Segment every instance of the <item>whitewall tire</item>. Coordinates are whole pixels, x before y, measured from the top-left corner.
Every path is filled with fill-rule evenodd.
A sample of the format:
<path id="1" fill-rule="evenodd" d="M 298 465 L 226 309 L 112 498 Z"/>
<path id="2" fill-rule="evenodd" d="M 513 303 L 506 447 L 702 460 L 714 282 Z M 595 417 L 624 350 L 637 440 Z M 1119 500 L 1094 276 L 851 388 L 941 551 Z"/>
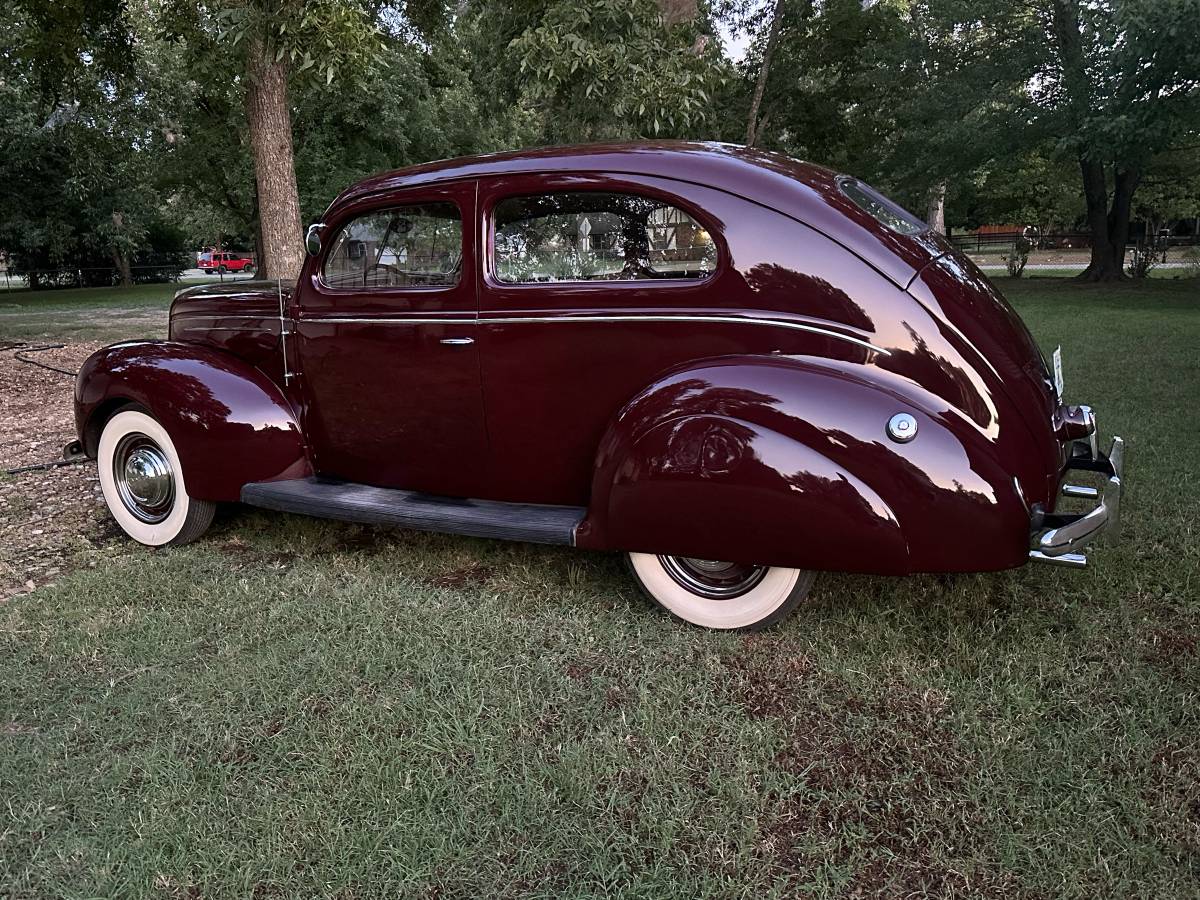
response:
<path id="1" fill-rule="evenodd" d="M 126 407 L 111 417 L 105 424 L 101 433 L 97 457 L 98 469 L 103 495 L 112 516 L 127 534 L 140 543 L 153 546 L 186 544 L 199 538 L 210 525 L 216 508 L 214 503 L 189 497 L 185 488 L 179 457 L 169 435 L 154 418 L 142 411 Z"/>
<path id="2" fill-rule="evenodd" d="M 628 562 L 635 579 L 643 591 L 652 601 L 674 617 L 694 625 L 717 630 L 756 630 L 768 627 L 786 616 L 806 597 L 815 579 L 816 572 L 799 569 L 745 565 L 692 558 L 641 553 L 628 553 Z"/>

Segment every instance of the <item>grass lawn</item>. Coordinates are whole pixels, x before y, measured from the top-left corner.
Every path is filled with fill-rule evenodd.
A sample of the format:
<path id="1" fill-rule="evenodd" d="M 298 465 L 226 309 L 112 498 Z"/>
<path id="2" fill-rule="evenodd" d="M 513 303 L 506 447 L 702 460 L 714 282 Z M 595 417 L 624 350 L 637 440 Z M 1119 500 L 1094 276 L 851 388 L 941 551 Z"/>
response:
<path id="1" fill-rule="evenodd" d="M 159 284 L 141 284 L 130 287 L 86 288 L 34 291 L 22 290 L 0 291 L 0 339 L 39 340 L 112 340 L 165 335 L 168 306 L 176 292 L 192 285 L 217 279 L 197 279 L 179 283 Z"/>
<path id="2" fill-rule="evenodd" d="M 1097 551 L 1085 572 L 1034 566 L 1003 574 L 895 579 L 827 575 L 784 627 L 752 638 L 712 634 L 671 624 L 644 605 L 613 556 L 345 525 L 230 509 L 202 543 L 163 553 L 119 544 L 81 554 L 79 572 L 0 607 L 0 897 L 717 897 L 824 896 L 1184 897 L 1200 895 L 1200 417 L 1200 282 L 1168 281 L 1108 289 L 1037 279 L 1001 282 L 1045 347 L 1063 344 L 1068 399 L 1094 404 L 1102 431 L 1128 440 L 1123 542 Z"/>

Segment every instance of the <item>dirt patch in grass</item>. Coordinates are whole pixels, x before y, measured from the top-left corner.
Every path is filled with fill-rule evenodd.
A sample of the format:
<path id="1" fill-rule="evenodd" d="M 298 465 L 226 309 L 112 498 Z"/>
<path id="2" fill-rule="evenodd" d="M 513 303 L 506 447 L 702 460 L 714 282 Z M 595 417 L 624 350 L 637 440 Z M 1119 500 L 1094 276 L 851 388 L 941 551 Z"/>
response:
<path id="1" fill-rule="evenodd" d="M 394 547 L 405 544 L 413 540 L 413 532 L 383 525 L 354 525 L 346 523 L 338 523 L 341 529 L 333 543 L 333 551 L 341 553 L 370 556 L 383 553 Z"/>
<path id="2" fill-rule="evenodd" d="M 1013 896 L 1019 892 L 1014 878 L 993 862 L 982 831 L 982 812 L 970 799 L 966 784 L 975 765 L 951 729 L 952 700 L 940 692 L 916 690 L 899 681 L 865 692 L 820 669 L 805 652 L 786 641 L 752 637 L 724 661 L 731 698 L 751 718 L 775 721 L 782 737 L 772 764 L 786 787 L 771 792 L 764 807 L 757 852 L 763 861 L 798 889 L 820 871 L 847 881 L 845 896 Z"/>
<path id="3" fill-rule="evenodd" d="M 233 561 L 234 565 L 239 568 L 249 567 L 259 569 L 265 568 L 280 572 L 292 566 L 298 558 L 298 553 L 286 550 L 274 550 L 264 551 L 252 546 L 238 537 L 233 537 L 216 545 L 218 550 Z"/>
<path id="4" fill-rule="evenodd" d="M 1200 636 L 1190 630 L 1163 626 L 1148 630 L 1144 639 L 1143 659 L 1155 668 L 1179 678 L 1197 673 L 1197 658 L 1200 653 Z"/>
<path id="5" fill-rule="evenodd" d="M 87 464 L 0 476 L 0 600 L 52 582 L 83 560 L 81 552 L 110 544 L 120 533 L 103 507 L 95 465 Z M 0 471 L 61 459 L 62 447 L 75 438 L 72 401 L 73 382 L 70 377 L 22 362 L 11 349 L 0 352 Z M 32 355 L 36 360 L 74 371 L 100 344 L 87 341 Z"/>
<path id="6" fill-rule="evenodd" d="M 495 568 L 475 561 L 471 561 L 464 565 L 451 568 L 437 574 L 430 579 L 430 583 L 436 587 L 459 588 L 482 585 L 489 581 L 495 573 Z"/>
<path id="7" fill-rule="evenodd" d="M 1195 859 L 1200 853 L 1200 744 L 1194 742 L 1174 741 L 1165 745 L 1152 757 L 1150 765 L 1150 783 L 1147 792 L 1147 800 L 1150 806 L 1154 831 L 1160 841 L 1172 851 Z"/>

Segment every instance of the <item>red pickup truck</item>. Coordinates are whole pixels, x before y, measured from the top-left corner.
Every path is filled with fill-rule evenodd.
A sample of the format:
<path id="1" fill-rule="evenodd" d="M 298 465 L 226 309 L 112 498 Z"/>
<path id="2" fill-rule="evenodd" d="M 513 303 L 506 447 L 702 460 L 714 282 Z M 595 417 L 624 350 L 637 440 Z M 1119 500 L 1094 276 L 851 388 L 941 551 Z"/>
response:
<path id="1" fill-rule="evenodd" d="M 241 272 L 252 273 L 255 268 L 254 259 L 245 255 L 228 252 L 220 252 L 211 251 L 201 253 L 198 258 L 197 267 L 206 272 L 218 272 L 223 274 L 229 272 Z"/>

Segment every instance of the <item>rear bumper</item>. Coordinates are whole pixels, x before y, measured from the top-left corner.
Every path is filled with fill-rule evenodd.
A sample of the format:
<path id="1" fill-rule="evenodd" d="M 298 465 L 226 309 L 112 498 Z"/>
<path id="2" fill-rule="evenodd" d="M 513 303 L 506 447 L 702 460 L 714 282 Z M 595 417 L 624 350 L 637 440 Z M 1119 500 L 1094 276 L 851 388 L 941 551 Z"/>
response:
<path id="1" fill-rule="evenodd" d="M 1064 496 L 1099 500 L 1095 507 L 1083 514 L 1036 514 L 1032 523 L 1030 560 L 1082 568 L 1087 565 L 1086 546 L 1103 535 L 1110 542 L 1119 536 L 1124 452 L 1124 440 L 1114 436 L 1109 452 L 1099 452 L 1094 422 L 1089 409 L 1090 431 L 1086 438 L 1074 442 L 1064 470 L 1061 490 Z M 1067 478 L 1072 471 L 1097 472 L 1104 480 L 1102 487 L 1096 488 L 1068 483 Z"/>

